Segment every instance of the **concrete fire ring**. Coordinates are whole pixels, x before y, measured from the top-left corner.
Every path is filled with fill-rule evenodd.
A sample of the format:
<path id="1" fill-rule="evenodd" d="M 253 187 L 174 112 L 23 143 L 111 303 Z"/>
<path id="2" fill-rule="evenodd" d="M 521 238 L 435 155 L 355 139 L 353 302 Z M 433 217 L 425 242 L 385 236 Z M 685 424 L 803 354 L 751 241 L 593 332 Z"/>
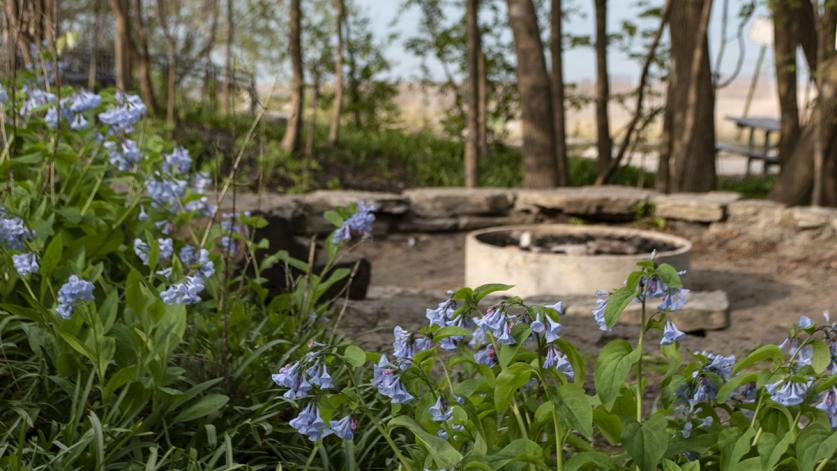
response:
<path id="1" fill-rule="evenodd" d="M 465 284 L 472 288 L 489 283 L 503 283 L 515 286 L 505 293 L 524 297 L 543 295 L 591 294 L 598 290 L 609 291 L 622 286 L 628 274 L 636 269 L 636 262 L 649 259 L 650 254 L 644 253 L 628 255 L 576 255 L 526 251 L 516 245 L 500 246 L 483 241 L 493 235 L 530 232 L 535 237 L 554 235 L 588 235 L 604 237 L 622 237 L 637 236 L 671 245 L 677 249 L 657 252 L 656 261 L 670 264 L 678 270 L 688 270 L 692 245 L 688 240 L 667 234 L 631 228 L 584 225 L 545 224 L 496 227 L 470 232 L 466 238 L 465 251 Z"/>

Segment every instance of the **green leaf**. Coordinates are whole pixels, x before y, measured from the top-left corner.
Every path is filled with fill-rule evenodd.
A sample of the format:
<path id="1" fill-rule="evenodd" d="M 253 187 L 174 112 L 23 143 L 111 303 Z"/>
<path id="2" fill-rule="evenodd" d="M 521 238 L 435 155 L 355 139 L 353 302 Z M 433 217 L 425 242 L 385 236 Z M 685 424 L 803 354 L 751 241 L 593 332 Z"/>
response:
<path id="1" fill-rule="evenodd" d="M 750 427 L 743 433 L 735 428 L 727 428 L 722 431 L 718 439 L 718 443 L 721 453 L 720 467 L 721 471 L 728 471 L 737 469 L 736 467 L 744 456 L 748 453 L 751 448 L 751 443 L 756 431 Z"/>
<path id="2" fill-rule="evenodd" d="M 777 345 L 768 344 L 760 347 L 753 351 L 735 365 L 733 372 L 735 374 L 742 370 L 762 361 L 771 360 L 775 362 L 784 360 L 785 356 L 784 352 Z"/>
<path id="3" fill-rule="evenodd" d="M 207 416 L 216 412 L 226 405 L 229 400 L 228 396 L 221 394 L 209 394 L 203 397 L 194 404 L 185 409 L 175 417 L 172 423 L 177 423 L 191 421 Z"/>
<path id="4" fill-rule="evenodd" d="M 632 420 L 627 423 L 623 429 L 622 440 L 626 450 L 641 471 L 654 471 L 665 455 L 669 440 L 669 433 L 667 429 L 667 420 L 661 415 L 651 415 L 644 423 L 640 424 Z"/>
<path id="5" fill-rule="evenodd" d="M 389 423 L 389 428 L 404 427 L 411 431 L 419 442 L 423 444 L 429 453 L 436 465 L 441 468 L 451 468 L 457 465 L 463 458 L 461 454 L 447 441 L 435 435 L 428 433 L 417 423 L 412 418 L 401 415 L 393 418 Z"/>
<path id="6" fill-rule="evenodd" d="M 60 262 L 62 258 L 63 246 L 63 240 L 60 233 L 57 233 L 50 242 L 43 255 L 40 262 L 40 274 L 44 277 L 49 277 Z"/>
<path id="7" fill-rule="evenodd" d="M 627 378 L 633 365 L 640 359 L 640 350 L 634 350 L 627 341 L 620 339 L 609 342 L 601 351 L 597 360 L 594 378 L 597 393 L 603 404 L 610 409 L 618 395 L 620 388 Z"/>
<path id="8" fill-rule="evenodd" d="M 563 469 L 565 471 L 576 471 L 580 469 L 593 469 L 597 470 L 616 469 L 616 464 L 611 457 L 606 454 L 594 451 L 586 451 L 584 452 L 576 453 L 564 464 Z"/>
<path id="9" fill-rule="evenodd" d="M 344 220 L 337 212 L 333 210 L 329 210 L 324 213 L 323 216 L 327 221 L 336 227 L 342 226 Z"/>
<path id="10" fill-rule="evenodd" d="M 596 407 L 593 413 L 594 422 L 602 434 L 610 444 L 615 446 L 620 443 L 622 428 L 622 422 L 618 415 L 609 413 L 601 407 Z"/>
<path id="11" fill-rule="evenodd" d="M 671 265 L 666 263 L 662 263 L 657 267 L 656 272 L 661 281 L 666 284 L 670 288 L 682 288 L 682 281 L 677 270 Z"/>
<path id="12" fill-rule="evenodd" d="M 502 291 L 507 291 L 514 287 L 514 285 L 500 284 L 488 284 L 477 287 L 474 291 L 474 297 L 477 303 L 488 295 L 495 292 Z"/>
<path id="13" fill-rule="evenodd" d="M 496 453 L 488 456 L 487 460 L 492 469 L 499 469 L 512 462 L 517 463 L 523 462 L 534 463 L 539 463 L 543 461 L 543 450 L 539 444 L 528 439 L 515 439 Z"/>
<path id="14" fill-rule="evenodd" d="M 729 397 L 732 394 L 741 386 L 745 384 L 758 381 L 758 373 L 749 373 L 747 374 L 734 376 L 728 381 L 722 385 L 717 394 L 716 401 L 720 403 L 725 402 Z"/>
<path id="15" fill-rule="evenodd" d="M 759 465 L 762 470 L 770 470 L 774 469 L 788 448 L 790 444 L 794 442 L 796 435 L 794 432 L 785 432 L 780 440 L 775 434 L 768 432 L 764 432 L 758 443 L 758 451 L 760 456 Z"/>
<path id="16" fill-rule="evenodd" d="M 826 459 L 833 459 L 837 448 L 837 432 L 833 432 L 823 425 L 818 423 L 807 425 L 800 433 L 795 446 L 797 459 L 800 471 L 813 471 L 820 462 Z"/>
<path id="17" fill-rule="evenodd" d="M 622 313 L 635 297 L 636 293 L 635 290 L 627 287 L 623 287 L 616 290 L 609 296 L 604 315 L 607 326 L 612 328 L 616 323 Z"/>
<path id="18" fill-rule="evenodd" d="M 556 405 L 556 411 L 560 417 L 566 421 L 574 430 L 589 438 L 593 436 L 593 415 L 592 408 L 582 386 L 574 383 L 561 385 L 557 389 L 557 393 L 559 401 Z"/>
<path id="19" fill-rule="evenodd" d="M 831 356 L 831 352 L 827 344 L 821 339 L 814 339 L 811 344 L 813 352 L 812 360 L 811 364 L 816 374 L 821 374 L 830 364 L 832 359 Z"/>
<path id="20" fill-rule="evenodd" d="M 496 411 L 501 414 L 505 412 L 511 402 L 515 392 L 529 381 L 532 371 L 532 367 L 525 363 L 515 363 L 500 372 L 495 382 L 494 399 Z"/>
<path id="21" fill-rule="evenodd" d="M 438 329 L 433 335 L 433 339 L 437 341 L 445 338 L 452 337 L 464 337 L 469 336 L 473 333 L 467 329 L 461 327 L 455 326 L 448 326 Z"/>
<path id="22" fill-rule="evenodd" d="M 348 345 L 344 351 L 343 356 L 346 361 L 351 365 L 357 368 L 361 367 L 365 364 L 366 360 L 366 353 L 359 347 L 355 345 Z"/>

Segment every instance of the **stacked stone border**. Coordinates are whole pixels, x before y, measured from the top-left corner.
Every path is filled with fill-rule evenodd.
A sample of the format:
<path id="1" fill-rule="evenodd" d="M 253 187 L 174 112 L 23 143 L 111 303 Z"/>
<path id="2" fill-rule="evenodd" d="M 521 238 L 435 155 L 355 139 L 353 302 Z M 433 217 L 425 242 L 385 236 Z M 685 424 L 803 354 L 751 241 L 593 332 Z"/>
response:
<path id="1" fill-rule="evenodd" d="M 395 232 L 441 232 L 466 231 L 494 226 L 546 222 L 629 223 L 639 220 L 649 220 L 709 229 L 740 231 L 756 240 L 782 241 L 791 239 L 814 240 L 837 240 L 837 209 L 816 207 L 789 207 L 772 201 L 743 199 L 739 193 L 725 192 L 661 194 L 656 191 L 619 186 L 588 186 L 539 190 L 499 188 L 418 188 L 396 193 L 337 190 L 320 190 L 302 195 L 288 195 L 271 193 L 235 195 L 235 209 L 241 211 L 251 211 L 271 220 L 280 219 L 283 227 L 289 227 L 297 236 L 328 232 L 332 227 L 322 217 L 323 211 L 363 201 L 375 205 L 378 222 L 375 230 L 378 235 Z M 234 205 L 229 195 L 223 206 L 228 210 Z"/>

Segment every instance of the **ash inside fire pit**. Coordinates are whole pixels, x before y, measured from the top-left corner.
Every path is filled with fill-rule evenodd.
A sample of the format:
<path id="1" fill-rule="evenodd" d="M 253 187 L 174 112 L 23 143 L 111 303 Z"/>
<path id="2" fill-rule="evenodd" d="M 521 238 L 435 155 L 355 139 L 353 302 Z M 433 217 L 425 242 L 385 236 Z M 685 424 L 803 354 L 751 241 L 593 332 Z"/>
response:
<path id="1" fill-rule="evenodd" d="M 540 234 L 534 235 L 529 231 L 515 231 L 508 233 L 494 233 L 482 234 L 477 238 L 482 242 L 501 247 L 516 246 L 525 251 L 540 253 L 549 253 L 573 255 L 630 255 L 651 253 L 652 251 L 663 252 L 675 250 L 677 246 L 658 240 L 649 239 L 638 235 L 623 236 L 619 235 L 589 234 Z"/>

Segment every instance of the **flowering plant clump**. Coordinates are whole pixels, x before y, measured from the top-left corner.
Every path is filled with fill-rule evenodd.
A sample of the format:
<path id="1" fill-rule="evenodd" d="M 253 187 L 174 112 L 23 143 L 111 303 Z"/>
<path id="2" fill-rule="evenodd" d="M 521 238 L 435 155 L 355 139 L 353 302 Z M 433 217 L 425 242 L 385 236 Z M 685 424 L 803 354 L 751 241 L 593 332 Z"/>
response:
<path id="1" fill-rule="evenodd" d="M 515 296 L 486 304 L 487 295 L 510 288 L 501 284 L 454 291 L 436 307 L 427 309 L 428 324 L 414 333 L 395 326 L 391 355 L 365 352 L 352 345 L 330 347 L 319 343 L 298 362 L 290 363 L 273 376 L 276 385 L 285 390 L 284 397 L 305 405 L 290 425 L 313 442 L 327 443 L 340 414 L 356 414 L 364 418 L 387 417 L 373 424 L 392 449 L 393 456 L 404 469 L 496 469 L 501 467 L 547 469 L 779 469 L 824 469 L 837 449 L 837 375 L 837 326 L 826 316 L 822 326 L 803 316 L 782 345 L 764 345 L 743 358 L 708 352 L 692 352 L 690 362 L 683 361 L 678 342 L 685 336 L 668 316 L 686 305 L 688 294 L 676 269 L 650 259 L 629 275 L 624 286 L 610 293 L 600 293 L 591 319 L 603 330 L 611 330 L 628 304 L 641 303 L 642 323 L 636 344 L 614 339 L 600 350 L 590 382 L 588 366 L 576 348 L 562 337 L 563 303 L 531 306 Z M 347 366 L 350 373 L 330 377 L 318 358 L 327 350 L 333 363 Z M 660 360 L 652 356 L 647 342 L 653 331 L 659 333 Z M 370 387 L 379 394 L 379 401 L 357 401 Z M 652 379 L 657 380 L 657 398 L 649 402 L 647 393 Z"/>

